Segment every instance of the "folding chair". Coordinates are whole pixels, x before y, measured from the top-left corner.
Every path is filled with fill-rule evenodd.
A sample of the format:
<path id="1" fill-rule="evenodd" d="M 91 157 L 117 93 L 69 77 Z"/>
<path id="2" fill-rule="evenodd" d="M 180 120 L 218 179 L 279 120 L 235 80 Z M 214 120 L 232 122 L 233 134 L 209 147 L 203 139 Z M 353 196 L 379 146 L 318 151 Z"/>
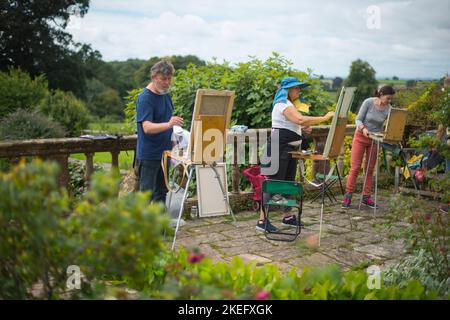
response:
<path id="1" fill-rule="evenodd" d="M 263 180 L 262 185 L 262 192 L 275 194 L 286 195 L 300 198 L 299 202 L 295 199 L 286 199 L 287 201 L 283 203 L 277 202 L 271 199 L 263 204 L 265 213 L 265 218 L 266 224 L 264 228 L 265 232 L 264 233 L 267 239 L 281 241 L 294 241 L 301 232 L 301 227 L 297 225 L 294 232 L 286 232 L 282 230 L 280 231 L 271 232 L 267 230 L 267 223 L 271 206 L 286 207 L 295 208 L 298 210 L 297 217 L 298 221 L 301 221 L 304 190 L 302 184 L 293 181 L 273 180 L 267 179 L 269 180 Z M 270 234 L 277 234 L 287 236 L 291 236 L 286 238 L 271 237 Z"/>

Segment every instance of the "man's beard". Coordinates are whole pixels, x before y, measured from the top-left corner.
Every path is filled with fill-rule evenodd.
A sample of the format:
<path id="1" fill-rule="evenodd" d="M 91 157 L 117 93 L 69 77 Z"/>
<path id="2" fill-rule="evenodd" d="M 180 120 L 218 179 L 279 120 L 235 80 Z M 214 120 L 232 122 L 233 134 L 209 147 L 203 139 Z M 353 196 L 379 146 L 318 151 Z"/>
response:
<path id="1" fill-rule="evenodd" d="M 159 85 L 155 85 L 157 90 L 158 90 L 159 94 L 161 94 L 161 95 L 169 93 L 170 89 L 170 87 L 166 89 L 163 88 L 158 86 Z"/>

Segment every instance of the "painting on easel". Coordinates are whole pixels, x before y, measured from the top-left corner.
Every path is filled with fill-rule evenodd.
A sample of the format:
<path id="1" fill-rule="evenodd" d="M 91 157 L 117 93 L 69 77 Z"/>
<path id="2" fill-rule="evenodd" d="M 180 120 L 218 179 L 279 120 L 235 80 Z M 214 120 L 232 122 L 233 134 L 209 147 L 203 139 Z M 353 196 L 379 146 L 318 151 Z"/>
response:
<path id="1" fill-rule="evenodd" d="M 333 158 L 337 157 L 340 153 L 344 140 L 346 127 L 348 120 L 348 113 L 352 104 L 356 87 L 349 87 L 347 88 L 343 87 L 340 94 L 336 107 L 335 114 L 332 120 L 330 128 L 325 145 L 323 153 L 323 158 Z"/>

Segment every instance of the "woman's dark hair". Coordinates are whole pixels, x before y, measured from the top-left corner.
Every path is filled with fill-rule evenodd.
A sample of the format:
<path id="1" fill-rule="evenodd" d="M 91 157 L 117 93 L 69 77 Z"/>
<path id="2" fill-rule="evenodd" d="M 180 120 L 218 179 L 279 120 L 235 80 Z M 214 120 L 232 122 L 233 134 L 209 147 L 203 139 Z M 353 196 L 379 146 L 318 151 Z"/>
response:
<path id="1" fill-rule="evenodd" d="M 386 85 L 375 91 L 375 95 L 376 97 L 380 97 L 384 95 L 391 95 L 395 94 L 395 91 L 392 86 L 388 85 Z"/>

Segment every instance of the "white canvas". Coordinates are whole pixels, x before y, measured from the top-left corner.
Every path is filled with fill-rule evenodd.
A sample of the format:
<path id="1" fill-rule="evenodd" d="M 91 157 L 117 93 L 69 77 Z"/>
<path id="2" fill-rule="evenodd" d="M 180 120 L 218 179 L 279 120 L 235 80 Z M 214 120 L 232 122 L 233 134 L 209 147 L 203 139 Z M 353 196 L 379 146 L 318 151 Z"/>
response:
<path id="1" fill-rule="evenodd" d="M 196 165 L 195 167 L 196 171 L 197 191 L 199 217 L 204 217 L 226 215 L 230 214 L 227 203 L 228 201 L 226 163 L 217 163 L 216 169 L 220 177 L 221 182 L 226 194 L 226 201 L 221 188 L 213 170 L 210 166 Z"/>

